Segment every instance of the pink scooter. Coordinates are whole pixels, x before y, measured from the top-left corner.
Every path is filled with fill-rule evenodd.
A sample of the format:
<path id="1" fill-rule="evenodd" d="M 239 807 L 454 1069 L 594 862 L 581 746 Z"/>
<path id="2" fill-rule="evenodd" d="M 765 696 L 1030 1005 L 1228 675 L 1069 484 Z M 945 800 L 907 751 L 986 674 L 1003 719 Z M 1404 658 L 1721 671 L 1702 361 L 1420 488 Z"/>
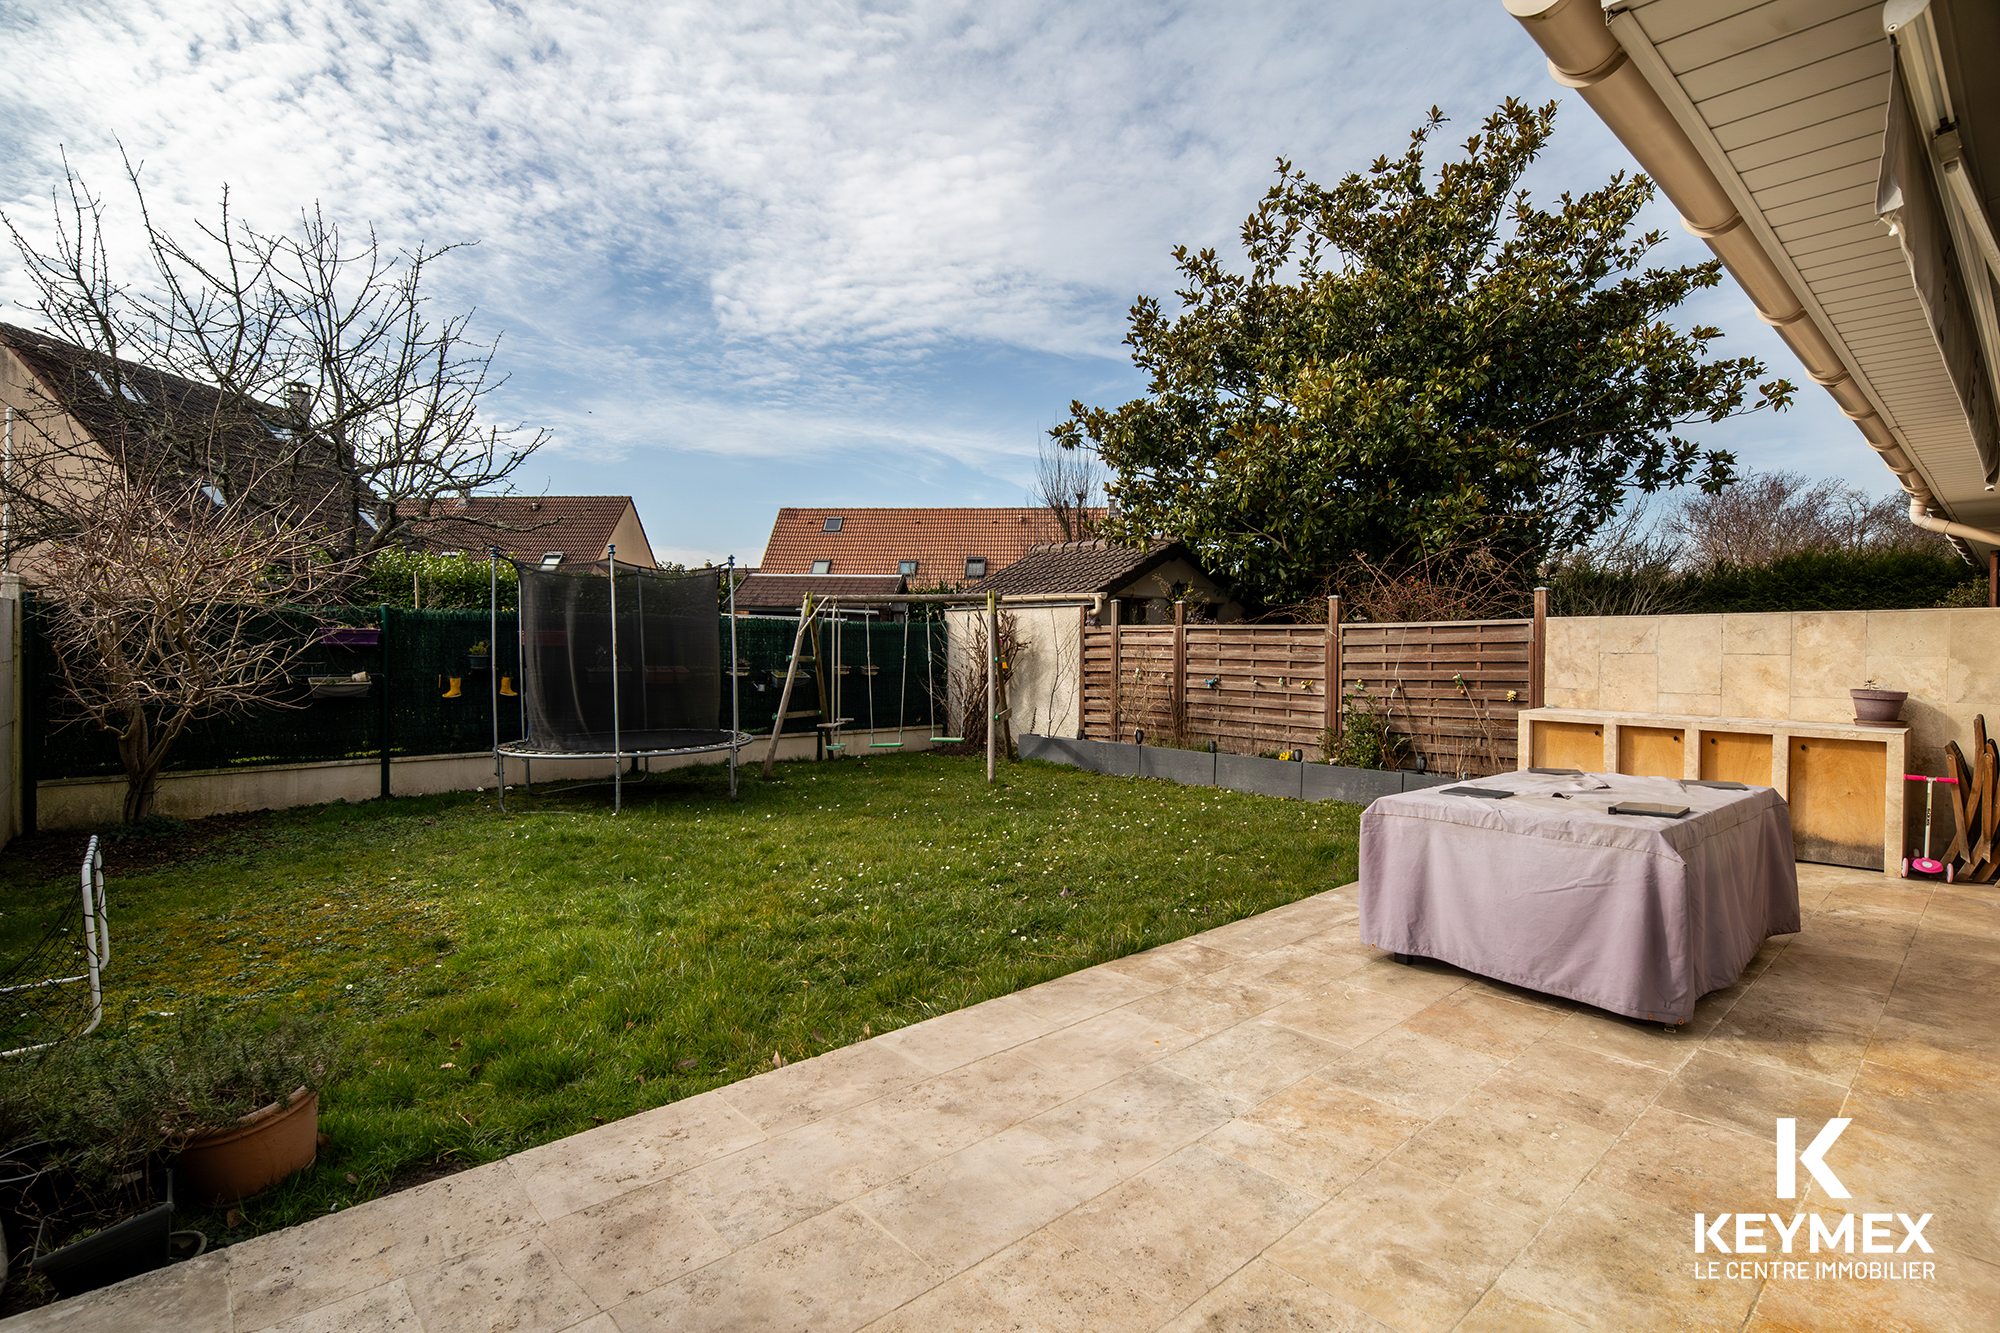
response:
<path id="1" fill-rule="evenodd" d="M 1958 779 L 1905 773 L 1905 780 L 1922 781 L 1927 783 L 1924 852 L 1921 857 L 1905 857 L 1902 862 L 1902 878 L 1909 878 L 1913 870 L 1922 875 L 1942 875 L 1947 884 L 1953 881 L 1953 868 L 1948 863 L 1933 859 L 1930 854 L 1932 811 L 1932 799 L 1936 782 L 1956 784 Z"/>

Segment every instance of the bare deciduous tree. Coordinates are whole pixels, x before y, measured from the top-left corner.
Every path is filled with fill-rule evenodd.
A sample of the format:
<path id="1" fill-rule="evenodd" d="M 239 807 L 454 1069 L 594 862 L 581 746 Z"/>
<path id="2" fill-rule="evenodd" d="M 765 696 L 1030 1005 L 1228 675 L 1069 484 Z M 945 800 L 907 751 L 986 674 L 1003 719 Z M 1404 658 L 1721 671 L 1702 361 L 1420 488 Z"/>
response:
<path id="1" fill-rule="evenodd" d="M 1812 551 L 1859 553 L 1892 550 L 1946 550 L 1943 540 L 1906 522 L 1907 502 L 1900 496 L 1876 497 L 1837 479 L 1814 480 L 1796 472 L 1753 473 L 1716 493 L 1691 496 L 1665 517 L 1662 527 L 1679 546 L 1677 564 L 1694 570 L 1720 564 L 1761 567 L 1791 554 Z"/>
<path id="2" fill-rule="evenodd" d="M 1048 509 L 1063 542 L 1093 538 L 1097 532 L 1096 510 L 1102 507 L 1103 469 L 1095 454 L 1082 447 L 1071 448 L 1046 438 L 1039 444 L 1035 494 L 1031 498 Z"/>
<path id="3" fill-rule="evenodd" d="M 490 420 L 491 395 L 506 381 L 493 367 L 495 345 L 475 340 L 470 313 L 437 318 L 422 287 L 429 269 L 459 246 L 387 247 L 373 231 L 347 236 L 315 206 L 284 232 L 264 231 L 234 214 L 226 188 L 214 221 L 198 221 L 184 238 L 170 231 L 149 205 L 136 168 L 127 163 L 127 176 L 143 227 L 147 261 L 137 282 L 117 275 L 106 244 L 104 203 L 72 172 L 55 196 L 52 240 L 39 245 L 9 216 L 5 223 L 37 293 L 33 307 L 56 336 L 97 355 L 116 434 L 251 512 L 285 513 L 321 529 L 329 550 L 341 557 L 371 554 L 435 519 L 492 526 L 447 509 L 451 498 L 502 487 L 548 434 Z"/>
<path id="4" fill-rule="evenodd" d="M 62 679 L 71 725 L 93 725 L 115 736 L 127 783 L 123 814 L 129 824 L 152 811 L 159 772 L 174 743 L 191 723 L 213 716 L 284 704 L 285 682 L 308 647 L 302 635 L 274 635 L 269 612 L 279 605 L 319 602 L 346 575 L 348 562 L 327 556 L 321 543 L 303 526 L 239 498 L 217 505 L 197 487 L 164 488 L 122 477 L 68 494 L 78 522 L 70 536 L 31 551 L 25 572 L 49 606 L 51 654 Z"/>

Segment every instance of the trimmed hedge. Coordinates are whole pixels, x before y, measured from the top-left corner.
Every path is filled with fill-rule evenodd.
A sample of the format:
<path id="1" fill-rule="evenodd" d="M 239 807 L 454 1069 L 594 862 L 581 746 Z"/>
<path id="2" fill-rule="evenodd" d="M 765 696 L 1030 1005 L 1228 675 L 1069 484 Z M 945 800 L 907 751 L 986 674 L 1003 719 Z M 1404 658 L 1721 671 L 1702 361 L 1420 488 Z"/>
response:
<path id="1" fill-rule="evenodd" d="M 1961 560 L 1947 554 L 1894 551 L 1858 554 L 1811 552 L 1794 554 L 1762 567 L 1720 565 L 1704 571 L 1666 575 L 1612 573 L 1586 568 L 1566 569 L 1552 581 L 1552 613 L 1559 615 L 1622 614 L 1693 614 L 1912 609 L 1936 607 L 1978 574 Z"/>

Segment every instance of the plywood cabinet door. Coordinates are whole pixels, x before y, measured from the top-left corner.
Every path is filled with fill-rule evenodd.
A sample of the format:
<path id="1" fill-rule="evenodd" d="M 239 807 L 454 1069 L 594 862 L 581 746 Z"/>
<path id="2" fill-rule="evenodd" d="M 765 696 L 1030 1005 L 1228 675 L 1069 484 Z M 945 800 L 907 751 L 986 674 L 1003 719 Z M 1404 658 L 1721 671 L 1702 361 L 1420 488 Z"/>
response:
<path id="1" fill-rule="evenodd" d="M 1531 721 L 1531 765 L 1536 767 L 1573 768 L 1586 772 L 1603 772 L 1605 759 L 1602 725 L 1588 722 Z"/>
<path id="2" fill-rule="evenodd" d="M 1886 808 L 1887 748 L 1884 742 L 1862 740 L 1795 738 L 1789 744 L 1789 797 L 1796 857 L 1801 861 L 1878 869 L 1883 864 Z"/>
<path id="3" fill-rule="evenodd" d="M 1700 773 L 1702 779 L 1712 781 L 1730 781 L 1759 786 L 1774 786 L 1773 738 L 1767 734 L 1724 732 L 1701 732 Z"/>
<path id="4" fill-rule="evenodd" d="M 1619 772 L 1626 775 L 1677 778 L 1686 777 L 1686 759 L 1684 751 L 1684 733 L 1681 729 L 1637 726 L 1621 726 L 1618 733 L 1619 751 Z"/>

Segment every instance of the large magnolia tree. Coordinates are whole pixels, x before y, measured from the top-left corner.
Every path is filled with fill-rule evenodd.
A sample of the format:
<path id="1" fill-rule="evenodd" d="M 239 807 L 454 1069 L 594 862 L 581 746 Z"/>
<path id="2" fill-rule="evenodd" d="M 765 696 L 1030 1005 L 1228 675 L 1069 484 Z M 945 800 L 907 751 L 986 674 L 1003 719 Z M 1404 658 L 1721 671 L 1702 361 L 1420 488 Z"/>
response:
<path id="1" fill-rule="evenodd" d="M 1427 171 L 1425 149 L 1445 123 L 1435 109 L 1405 151 L 1325 189 L 1281 161 L 1277 180 L 1242 227 L 1246 272 L 1227 267 L 1214 249 L 1174 251 L 1184 281 L 1176 314 L 1148 296 L 1133 305 L 1127 343 L 1150 378 L 1148 394 L 1111 410 L 1073 403 L 1070 418 L 1051 433 L 1062 446 L 1094 450 L 1113 471 L 1111 535 L 1131 539 L 1166 533 L 1191 541 L 1211 568 L 1268 603 L 1295 601 L 1336 582 L 1357 556 L 1395 567 L 1472 549 L 1517 569 L 1585 541 L 1615 513 L 1626 492 L 1692 484 L 1714 492 L 1732 481 L 1732 456 L 1682 439 L 1680 428 L 1790 401 L 1794 389 L 1753 358 L 1711 357 L 1719 329 L 1675 327 L 1666 317 L 1693 292 L 1719 282 L 1720 264 L 1644 267 L 1662 234 L 1632 232 L 1654 189 L 1644 176 L 1615 175 L 1602 188 L 1540 208 L 1518 184 L 1552 133 L 1555 103 L 1537 108 L 1509 99 L 1453 159 Z"/>

